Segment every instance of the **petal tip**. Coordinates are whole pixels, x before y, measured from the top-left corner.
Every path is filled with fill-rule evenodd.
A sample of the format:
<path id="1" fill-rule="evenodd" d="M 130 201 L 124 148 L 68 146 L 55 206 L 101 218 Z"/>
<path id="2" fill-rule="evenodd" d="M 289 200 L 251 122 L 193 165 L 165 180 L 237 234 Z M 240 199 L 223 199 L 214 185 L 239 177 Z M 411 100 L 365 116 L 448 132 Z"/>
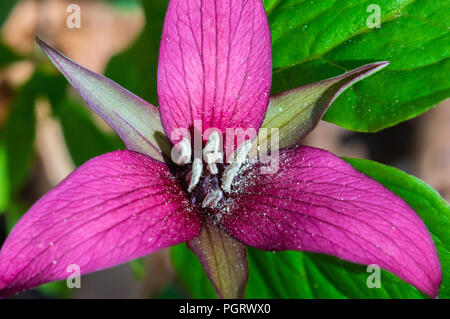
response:
<path id="1" fill-rule="evenodd" d="M 35 40 L 36 42 L 46 53 L 51 49 L 49 45 L 42 40 L 41 39 L 39 36 L 35 36 Z"/>
<path id="2" fill-rule="evenodd" d="M 377 64 L 377 69 L 381 69 L 387 66 L 392 62 L 390 61 L 385 60 L 387 61 L 382 61 L 374 63 L 376 66 Z"/>

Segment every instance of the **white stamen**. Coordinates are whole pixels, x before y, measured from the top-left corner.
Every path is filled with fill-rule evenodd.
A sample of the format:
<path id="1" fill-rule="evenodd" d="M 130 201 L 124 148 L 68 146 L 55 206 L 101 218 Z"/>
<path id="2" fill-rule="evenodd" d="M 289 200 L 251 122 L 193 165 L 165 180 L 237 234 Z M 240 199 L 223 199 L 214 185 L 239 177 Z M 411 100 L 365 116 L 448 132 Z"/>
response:
<path id="1" fill-rule="evenodd" d="M 177 147 L 173 147 L 171 157 L 172 155 L 172 160 L 178 165 L 184 165 L 190 162 L 192 153 L 190 140 L 184 137 L 177 145 L 179 146 Z"/>
<path id="2" fill-rule="evenodd" d="M 221 182 L 222 189 L 226 192 L 230 192 L 232 183 L 234 179 L 238 173 L 242 165 L 246 159 L 249 152 L 252 144 L 251 140 L 247 140 L 240 145 L 233 153 L 231 156 L 231 163 L 224 170 Z"/>
<path id="3" fill-rule="evenodd" d="M 214 174 L 218 174 L 218 169 L 216 164 L 214 163 L 210 164 L 208 164 L 207 167 L 211 174 L 216 175 Z"/>
<path id="4" fill-rule="evenodd" d="M 202 173 L 203 167 L 203 163 L 195 159 L 192 165 L 192 169 L 190 173 L 188 174 L 187 178 L 189 183 L 188 188 L 188 192 L 192 192 L 195 188 L 199 181 Z"/>
<path id="5" fill-rule="evenodd" d="M 215 131 L 210 134 L 208 141 L 203 150 L 203 155 L 206 163 L 208 163 L 208 169 L 213 175 L 218 173 L 218 170 L 216 164 L 219 160 L 223 159 L 222 151 L 221 153 L 220 150 L 220 137 L 218 132 L 216 131 Z"/>
<path id="6" fill-rule="evenodd" d="M 219 203 L 219 201 L 222 199 L 223 195 L 222 191 L 218 189 L 207 194 L 202 203 L 202 208 L 208 208 L 206 207 L 213 208 Z"/>

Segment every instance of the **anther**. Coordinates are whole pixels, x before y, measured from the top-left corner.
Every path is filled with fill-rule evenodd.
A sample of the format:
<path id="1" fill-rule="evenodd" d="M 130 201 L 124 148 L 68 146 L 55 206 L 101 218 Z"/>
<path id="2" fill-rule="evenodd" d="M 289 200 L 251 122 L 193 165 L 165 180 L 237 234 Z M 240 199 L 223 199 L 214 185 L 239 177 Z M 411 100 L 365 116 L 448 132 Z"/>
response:
<path id="1" fill-rule="evenodd" d="M 184 137 L 177 145 L 179 146 L 177 147 L 173 147 L 172 152 L 172 160 L 178 165 L 184 165 L 190 162 L 191 160 L 191 155 L 192 153 L 190 140 Z"/>
<path id="2" fill-rule="evenodd" d="M 226 192 L 230 192 L 232 183 L 234 179 L 238 173 L 242 165 L 246 159 L 249 152 L 252 144 L 251 140 L 247 140 L 238 147 L 231 156 L 231 163 L 225 169 L 222 176 L 221 185 L 222 189 Z"/>
<path id="3" fill-rule="evenodd" d="M 203 166 L 202 162 L 196 159 L 195 159 L 192 165 L 192 169 L 190 173 L 187 176 L 187 180 L 189 184 L 188 187 L 188 192 L 192 192 L 195 188 L 199 182 L 203 170 Z"/>
<path id="4" fill-rule="evenodd" d="M 203 155 L 206 163 L 208 163 L 208 169 L 212 175 L 217 174 L 218 174 L 218 169 L 216 163 L 221 160 L 223 159 L 223 155 L 220 151 L 220 137 L 218 132 L 216 131 L 215 131 L 210 134 L 208 141 L 203 150 Z"/>

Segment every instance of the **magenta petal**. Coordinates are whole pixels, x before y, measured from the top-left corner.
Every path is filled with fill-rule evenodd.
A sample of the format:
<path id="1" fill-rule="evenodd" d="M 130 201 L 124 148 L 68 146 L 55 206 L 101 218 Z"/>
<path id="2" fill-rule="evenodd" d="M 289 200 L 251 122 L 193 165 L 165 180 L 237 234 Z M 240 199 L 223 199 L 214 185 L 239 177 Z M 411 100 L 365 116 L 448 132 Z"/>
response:
<path id="1" fill-rule="evenodd" d="M 226 128 L 260 128 L 268 103 L 272 69 L 270 32 L 265 11 L 261 0 L 228 0 L 224 1 L 204 0 L 171 0 L 167 11 L 160 49 L 158 77 L 158 91 L 162 122 L 169 139 L 174 128 L 190 128 L 196 120 L 200 120 L 204 130 L 211 127 L 221 129 L 224 133 Z"/>
<path id="2" fill-rule="evenodd" d="M 391 272 L 430 296 L 434 297 L 438 295 L 441 279 L 441 267 L 433 241 L 424 224 L 415 212 L 401 199 L 378 183 L 352 168 L 349 164 L 327 151 L 308 147 L 301 147 L 280 152 L 280 171 L 271 175 L 260 175 L 258 166 L 254 166 L 244 174 L 241 181 L 237 182 L 234 190 L 237 194 L 231 213 L 222 215 L 221 223 L 231 235 L 248 245 L 265 250 L 297 250 L 330 254 L 349 261 L 362 264 L 376 264 Z"/>
<path id="3" fill-rule="evenodd" d="M 199 234 L 201 227 L 201 218 L 197 211 L 192 208 L 184 193 L 164 164 L 144 155 L 129 151 L 118 151 L 100 156 L 87 162 L 41 199 L 25 214 L 12 231 L 0 251 L 0 295 L 7 295 L 51 281 L 65 279 L 71 274 L 67 269 L 70 264 L 77 264 L 83 274 L 109 267 L 143 256 L 160 249 L 192 239 Z"/>

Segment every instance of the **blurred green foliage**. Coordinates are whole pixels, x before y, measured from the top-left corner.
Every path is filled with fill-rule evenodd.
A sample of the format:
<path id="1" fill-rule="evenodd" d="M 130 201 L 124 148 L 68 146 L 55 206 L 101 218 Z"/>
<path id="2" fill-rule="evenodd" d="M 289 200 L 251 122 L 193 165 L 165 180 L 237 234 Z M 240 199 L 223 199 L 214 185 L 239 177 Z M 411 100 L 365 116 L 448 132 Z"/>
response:
<path id="1" fill-rule="evenodd" d="M 8 169 L 11 189 L 13 193 L 19 190 L 28 176 L 29 171 L 34 155 L 34 143 L 36 118 L 35 113 L 35 102 L 38 97 L 46 97 L 52 103 L 58 103 L 63 98 L 66 85 L 65 79 L 58 74 L 38 68 L 28 81 L 18 89 L 11 104 L 11 111 L 7 120 L 4 130 L 5 139 L 7 154 Z"/>
<path id="2" fill-rule="evenodd" d="M 4 0 L 0 1 L 0 27 L 2 26 L 9 14 L 11 10 L 16 2 L 16 0 Z"/>
<path id="3" fill-rule="evenodd" d="M 9 195 L 10 188 L 9 181 L 7 161 L 7 154 L 5 145 L 3 140 L 0 139 L 0 214 L 2 213 L 7 206 Z"/>
<path id="4" fill-rule="evenodd" d="M 135 7 L 140 5 L 140 0 L 105 0 L 108 2 L 113 5 L 118 7 L 121 9 L 135 8 Z"/>
<path id="5" fill-rule="evenodd" d="M 17 53 L 10 48 L 0 40 L 0 68 L 4 67 L 8 65 L 21 59 L 23 57 Z"/>
<path id="6" fill-rule="evenodd" d="M 146 23 L 145 27 L 135 43 L 129 48 L 111 59 L 105 71 L 105 76 L 113 80 L 140 97 L 154 105 L 158 105 L 157 92 L 157 75 L 158 55 L 163 23 L 166 10 L 168 4 L 168 0 L 156 0 L 158 1 L 143 0 L 142 3 L 145 11 Z"/>
<path id="7" fill-rule="evenodd" d="M 123 142 L 115 135 L 109 135 L 99 130 L 98 126 L 94 121 L 86 106 L 77 99 L 66 96 L 61 102 L 57 109 L 56 115 L 61 122 L 66 144 L 73 161 L 78 166 L 82 165 L 83 163 L 96 156 L 116 150 L 125 148 Z"/>

